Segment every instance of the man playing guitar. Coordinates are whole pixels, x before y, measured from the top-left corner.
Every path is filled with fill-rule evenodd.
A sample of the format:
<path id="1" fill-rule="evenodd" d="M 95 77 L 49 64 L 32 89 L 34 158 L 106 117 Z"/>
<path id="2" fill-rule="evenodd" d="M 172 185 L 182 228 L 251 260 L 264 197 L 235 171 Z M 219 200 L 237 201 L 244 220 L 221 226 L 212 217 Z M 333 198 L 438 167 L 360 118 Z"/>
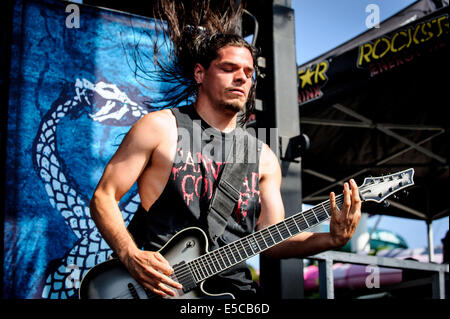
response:
<path id="1" fill-rule="evenodd" d="M 245 112 L 255 97 L 251 94 L 254 78 L 256 56 L 254 48 L 239 36 L 225 33 L 207 33 L 196 37 L 192 42 L 200 41 L 203 48 L 197 56 L 189 56 L 193 61 L 190 76 L 196 87 L 196 99 L 192 105 L 182 107 L 178 110 L 166 109 L 149 113 L 135 123 L 106 167 L 91 200 L 90 208 L 91 214 L 102 235 L 131 275 L 146 289 L 162 297 L 174 296 L 176 290 L 183 287 L 171 277 L 173 270 L 170 264 L 158 250 L 165 240 L 181 229 L 190 226 L 202 227 L 215 182 L 223 165 L 224 155 L 196 153 L 192 145 L 181 145 L 179 138 L 181 127 L 186 128 L 190 133 L 189 124 L 197 121 L 203 131 L 208 130 L 216 140 L 224 141 L 237 129 L 239 112 Z M 224 233 L 218 240 L 218 245 L 224 245 L 240 237 L 283 220 L 285 216 L 280 190 L 282 176 L 278 159 L 266 144 L 260 143 L 261 147 L 258 157 L 250 171 L 241 189 L 241 197 Z M 344 184 L 342 208 L 336 206 L 334 193 L 330 194 L 331 212 L 330 233 L 303 232 L 263 252 L 267 256 L 277 258 L 303 257 L 345 245 L 354 233 L 361 215 L 361 202 L 356 183 L 352 180 Z M 118 203 L 136 181 L 141 201 L 139 222 L 134 225 L 143 236 L 144 242 L 142 246 L 128 231 L 122 217 Z M 237 296 L 251 296 L 256 290 L 247 269 L 241 265 L 221 277 L 216 285 L 230 285 L 230 290 Z"/>

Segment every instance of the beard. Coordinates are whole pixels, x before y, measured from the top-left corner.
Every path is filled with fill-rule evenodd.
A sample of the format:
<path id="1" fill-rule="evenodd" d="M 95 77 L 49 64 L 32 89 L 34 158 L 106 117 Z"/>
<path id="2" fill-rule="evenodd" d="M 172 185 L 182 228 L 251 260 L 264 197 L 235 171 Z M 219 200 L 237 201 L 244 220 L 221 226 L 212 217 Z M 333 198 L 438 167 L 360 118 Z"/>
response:
<path id="1" fill-rule="evenodd" d="M 245 103 L 238 101 L 230 101 L 232 102 L 227 102 L 223 103 L 223 108 L 226 110 L 231 111 L 235 113 L 237 113 L 244 110 L 245 108 Z"/>
<path id="2" fill-rule="evenodd" d="M 247 99 L 234 98 L 230 99 L 226 97 L 219 103 L 223 110 L 228 111 L 230 111 L 234 113 L 237 113 L 245 110 L 246 102 L 247 104 Z"/>

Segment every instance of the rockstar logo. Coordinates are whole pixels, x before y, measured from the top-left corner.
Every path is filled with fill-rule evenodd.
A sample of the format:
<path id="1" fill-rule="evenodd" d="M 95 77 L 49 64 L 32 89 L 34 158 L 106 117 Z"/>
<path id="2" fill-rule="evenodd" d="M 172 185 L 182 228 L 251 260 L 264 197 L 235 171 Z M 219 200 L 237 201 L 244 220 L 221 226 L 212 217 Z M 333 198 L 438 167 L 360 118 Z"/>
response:
<path id="1" fill-rule="evenodd" d="M 298 70 L 299 81 L 301 79 L 301 83 L 299 86 L 299 103 L 301 104 L 320 98 L 323 94 L 321 89 L 327 81 L 326 73 L 329 66 L 328 61 L 324 60 L 314 65 L 304 68 Z"/>
<path id="2" fill-rule="evenodd" d="M 310 86 L 324 82 L 327 80 L 326 73 L 327 69 L 328 71 L 328 66 L 329 66 L 327 61 L 323 61 L 315 65 L 306 68 L 306 70 L 304 69 L 299 69 L 298 72 L 299 77 L 301 81 L 301 85 L 300 89 L 303 89 L 306 85 L 310 85 Z"/>
<path id="3" fill-rule="evenodd" d="M 305 74 L 303 70 L 300 70 L 299 72 L 299 77 L 301 80 L 301 86 L 302 90 L 304 88 L 306 84 L 312 85 L 312 83 L 311 78 L 313 74 L 314 76 L 314 72 L 312 72 L 310 68 L 307 68 Z M 300 74 L 304 73 L 302 74 L 304 75 L 300 75 Z"/>

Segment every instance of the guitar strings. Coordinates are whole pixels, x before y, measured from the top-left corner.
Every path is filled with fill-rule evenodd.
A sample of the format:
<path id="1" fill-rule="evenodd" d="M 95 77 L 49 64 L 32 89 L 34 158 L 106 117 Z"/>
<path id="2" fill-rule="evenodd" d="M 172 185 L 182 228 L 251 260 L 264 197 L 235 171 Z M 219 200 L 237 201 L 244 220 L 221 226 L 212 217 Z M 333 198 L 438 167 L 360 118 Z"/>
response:
<path id="1" fill-rule="evenodd" d="M 304 212 L 300 212 L 288 218 L 281 222 L 249 235 L 243 238 L 200 256 L 187 263 L 189 266 L 180 273 L 181 277 L 190 271 L 197 282 L 203 281 L 207 278 L 247 259 L 254 255 L 277 244 L 281 241 L 293 236 L 310 228 L 330 218 L 328 211 L 331 211 L 331 204 L 329 199 Z M 380 183 L 377 184 L 360 187 L 360 191 L 372 190 L 379 186 Z M 338 209 L 342 205 L 343 195 L 339 194 L 335 199 Z M 300 220 L 301 216 L 305 220 L 307 227 L 299 227 L 299 225 L 306 224 Z M 294 225 L 298 232 L 292 235 L 291 230 Z M 308 221 L 316 219 L 317 223 L 313 222 L 311 227 Z M 249 241 L 249 237 L 253 237 L 253 246 Z M 269 237 L 274 244 L 268 246 Z M 235 250 L 240 259 L 232 252 Z M 258 248 L 256 254 L 252 248 Z M 267 232 L 270 237 L 263 233 L 263 231 Z M 243 248 L 237 247 L 238 242 Z M 277 241 L 273 237 L 281 238 Z M 260 239 L 255 238 L 259 235 Z M 231 246 L 234 245 L 234 250 Z"/>
<path id="2" fill-rule="evenodd" d="M 281 222 L 249 235 L 239 240 L 226 245 L 218 249 L 198 257 L 187 263 L 185 268 L 177 274 L 180 278 L 191 273 L 191 274 L 197 282 L 203 281 L 209 277 L 245 260 L 258 253 L 275 245 L 284 240 L 308 229 L 332 217 L 327 212 L 331 210 L 331 206 L 330 199 L 311 208 L 304 212 L 300 212 L 286 219 Z M 343 195 L 341 194 L 335 197 L 336 206 L 340 209 L 342 208 Z M 360 190 L 373 190 L 377 185 L 367 185 Z M 273 245 L 266 244 L 269 238 L 263 231 L 267 232 L 272 239 Z M 249 242 L 249 237 L 253 237 L 256 253 Z M 278 242 L 272 238 L 278 236 L 271 233 L 275 231 L 280 235 Z M 316 219 L 317 223 L 313 222 L 311 227 L 308 221 Z M 238 254 L 233 253 L 232 245 L 234 245 L 234 249 Z M 243 248 L 237 247 L 238 241 Z M 176 276 L 171 276 L 173 280 L 177 280 Z M 303 216 L 304 222 L 300 220 Z M 293 235 L 290 230 L 294 230 Z M 299 228 L 299 224 L 303 226 Z M 260 238 L 256 238 L 259 234 Z M 219 256 L 222 261 L 220 263 Z M 304 227 L 306 222 L 307 227 Z"/>
<path id="3" fill-rule="evenodd" d="M 192 260 L 189 264 L 192 265 L 194 277 L 197 277 L 197 281 L 201 281 L 234 265 L 257 254 L 253 250 L 252 246 L 249 242 L 248 238 L 253 237 L 253 240 L 259 248 L 259 252 L 269 248 L 280 242 L 308 229 L 332 217 L 327 212 L 331 210 L 331 204 L 329 199 L 304 212 L 300 212 L 290 217 L 279 223 L 275 224 L 257 232 L 251 234 L 239 240 L 207 253 Z M 380 183 L 377 184 L 360 187 L 360 191 L 372 190 L 378 187 Z M 337 208 L 341 209 L 343 195 L 341 194 L 335 198 Z M 271 237 L 274 244 L 268 245 L 265 239 L 270 239 L 261 232 L 267 231 Z M 271 233 L 275 230 L 279 233 L 280 240 L 278 242 L 273 239 L 274 234 Z M 234 245 L 236 251 L 242 259 L 238 261 L 230 245 Z M 304 218 L 307 226 L 301 229 L 298 224 L 305 225 L 299 220 L 300 216 Z M 291 230 L 294 225 L 298 232 L 292 235 Z M 311 227 L 307 222 L 316 219 L 317 223 L 313 222 Z M 241 244 L 242 248 L 237 247 L 237 241 Z M 263 242 L 266 247 L 261 249 Z M 222 259 L 222 263 L 219 261 L 218 256 Z M 225 256 L 228 261 L 228 264 L 226 260 L 221 256 Z M 260 234 L 260 239 L 255 238 Z M 246 253 L 249 251 L 253 252 L 250 254 Z M 213 261 L 213 256 L 216 260 L 216 262 Z M 212 269 L 211 264 L 216 269 Z M 244 258 L 241 257 L 245 254 Z M 234 259 L 234 262 L 230 259 Z"/>
<path id="4" fill-rule="evenodd" d="M 143 292 L 147 298 L 148 299 L 162 299 L 163 297 L 145 288 L 140 284 L 136 282 L 134 286 L 136 292 Z M 133 299 L 133 296 L 130 291 L 128 287 L 127 289 L 121 290 L 117 296 L 111 299 Z M 168 276 L 175 281 L 177 281 L 177 279 L 175 275 L 175 273 L 171 274 L 173 275 Z"/>
<path id="5" fill-rule="evenodd" d="M 195 259 L 191 263 L 193 267 L 193 271 L 199 282 L 213 275 L 214 272 L 209 273 L 207 268 L 202 265 L 202 259 L 206 259 L 208 265 L 208 259 L 211 260 L 213 255 L 218 260 L 217 254 L 221 257 L 223 255 L 228 259 L 228 263 L 222 258 L 223 263 L 213 264 L 219 266 L 219 270 L 215 273 L 222 271 L 226 268 L 238 263 L 255 255 L 260 251 L 267 249 L 281 241 L 293 236 L 289 229 L 288 223 L 293 222 L 295 217 L 296 218 L 303 216 L 307 219 L 313 216 L 317 219 L 318 222 L 322 222 L 326 219 L 330 217 L 326 212 L 325 205 L 329 207 L 329 203 L 327 204 L 323 204 L 324 208 L 318 206 L 313 208 L 313 209 L 293 216 L 277 224 L 271 226 L 263 230 L 254 233 L 240 240 L 227 245 Z M 264 231 L 269 232 L 270 237 L 275 228 L 279 235 L 279 240 L 272 240 L 273 245 L 268 245 L 264 238 L 269 238 L 261 232 Z M 232 251 L 230 247 L 233 244 L 242 260 L 237 260 L 235 256 L 227 252 L 227 248 Z M 249 236 L 253 236 L 253 239 L 259 249 L 256 249 L 256 254 L 248 241 Z M 297 233 L 298 233 L 307 229 L 310 227 L 305 227 L 301 230 L 298 226 L 299 222 L 294 224 L 298 230 Z M 336 198 L 336 203 L 339 207 L 341 204 L 341 196 Z M 240 242 L 242 248 L 237 248 L 236 242 Z M 261 249 L 263 241 L 266 247 Z M 230 256 L 235 260 L 232 263 Z M 260 234 L 260 239 L 255 238 Z M 321 208 L 320 212 L 317 208 Z M 285 224 L 283 229 L 282 224 Z M 211 266 L 208 267 L 212 270 Z"/>
<path id="6" fill-rule="evenodd" d="M 285 224 L 295 220 L 293 218 L 305 217 L 306 219 L 314 217 L 318 221 L 316 224 L 324 221 L 330 217 L 327 213 L 327 208 L 330 209 L 330 204 L 328 200 L 328 203 L 322 203 L 304 212 L 301 212 L 277 224 L 268 227 L 252 234 L 232 243 L 226 245 L 220 248 L 198 257 L 189 262 L 193 269 L 192 270 L 193 274 L 197 281 L 202 281 L 216 273 L 223 271 L 225 269 L 245 260 L 258 253 L 258 248 L 256 254 L 247 239 L 252 236 L 256 244 L 260 251 L 270 248 L 279 242 L 293 236 L 289 230 L 289 226 Z M 272 240 L 273 244 L 268 246 L 263 238 L 268 236 L 261 233 L 266 230 L 270 235 L 275 228 L 278 233 L 280 240 L 277 242 L 276 240 Z M 234 245 L 236 250 L 241 258 L 241 260 L 237 260 L 236 256 L 232 252 L 231 245 Z M 340 207 L 342 199 L 342 195 L 338 195 L 336 198 L 336 205 Z M 298 230 L 297 234 L 311 227 L 306 227 L 303 229 L 299 229 L 297 225 L 302 223 L 295 224 Z M 212 271 L 211 260 L 216 271 Z M 242 248 L 237 247 L 237 242 L 240 242 Z M 261 249 L 263 241 L 264 241 L 266 247 Z M 255 237 L 258 235 L 261 237 L 259 240 Z M 212 261 L 214 256 L 217 262 Z M 228 261 L 228 264 L 223 256 L 225 256 Z M 219 261 L 219 256 L 222 260 L 222 262 Z M 282 224 L 285 223 L 284 230 Z M 230 260 L 234 258 L 234 262 Z M 209 269 L 205 266 L 205 262 Z"/>

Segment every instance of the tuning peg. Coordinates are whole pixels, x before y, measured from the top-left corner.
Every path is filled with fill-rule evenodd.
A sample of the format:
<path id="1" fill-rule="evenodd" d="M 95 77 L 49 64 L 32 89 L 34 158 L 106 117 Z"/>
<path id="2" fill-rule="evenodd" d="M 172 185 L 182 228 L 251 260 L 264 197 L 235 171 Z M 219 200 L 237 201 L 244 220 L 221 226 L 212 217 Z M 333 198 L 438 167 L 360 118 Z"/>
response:
<path id="1" fill-rule="evenodd" d="M 383 201 L 383 206 L 386 208 L 390 206 L 390 203 L 387 201 Z"/>
<path id="2" fill-rule="evenodd" d="M 392 198 L 396 200 L 399 200 L 399 196 L 397 195 L 393 195 Z"/>
<path id="3" fill-rule="evenodd" d="M 405 196 L 409 196 L 409 191 L 407 190 L 403 190 L 402 192 Z"/>

